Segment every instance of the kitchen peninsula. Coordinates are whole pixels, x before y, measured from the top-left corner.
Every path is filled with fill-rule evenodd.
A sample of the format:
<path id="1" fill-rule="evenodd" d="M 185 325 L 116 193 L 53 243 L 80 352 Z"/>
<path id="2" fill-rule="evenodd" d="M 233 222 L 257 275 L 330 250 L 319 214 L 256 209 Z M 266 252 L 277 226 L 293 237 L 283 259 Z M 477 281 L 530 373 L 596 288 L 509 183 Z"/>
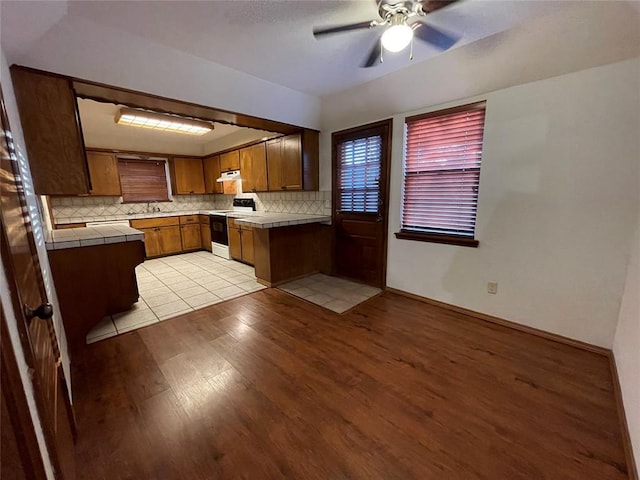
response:
<path id="1" fill-rule="evenodd" d="M 68 343 L 72 352 L 85 343 L 86 334 L 105 316 L 127 311 L 139 298 L 135 267 L 144 261 L 144 233 L 126 226 L 100 226 L 51 231 L 46 237 L 45 241 Z"/>

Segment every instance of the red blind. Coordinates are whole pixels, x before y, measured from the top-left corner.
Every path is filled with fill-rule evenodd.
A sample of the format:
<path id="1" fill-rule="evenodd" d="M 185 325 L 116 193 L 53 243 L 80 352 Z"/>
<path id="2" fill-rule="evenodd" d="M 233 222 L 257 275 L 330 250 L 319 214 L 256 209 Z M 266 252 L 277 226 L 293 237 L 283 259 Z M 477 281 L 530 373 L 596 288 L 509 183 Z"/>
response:
<path id="1" fill-rule="evenodd" d="M 144 160 L 130 159 L 119 159 L 118 164 L 118 169 L 122 192 L 123 202 L 133 202 L 168 201 L 168 194 L 165 161 Z"/>
<path id="2" fill-rule="evenodd" d="M 406 148 L 402 221 L 402 230 L 474 237 L 477 207 L 479 181 L 482 151 L 485 108 L 484 103 L 457 108 L 453 111 L 445 111 L 406 119 Z"/>
<path id="3" fill-rule="evenodd" d="M 367 137 L 346 141 L 338 144 L 338 168 L 339 210 L 347 212 L 378 213 L 380 166 L 382 151 L 382 138 L 379 134 Z"/>

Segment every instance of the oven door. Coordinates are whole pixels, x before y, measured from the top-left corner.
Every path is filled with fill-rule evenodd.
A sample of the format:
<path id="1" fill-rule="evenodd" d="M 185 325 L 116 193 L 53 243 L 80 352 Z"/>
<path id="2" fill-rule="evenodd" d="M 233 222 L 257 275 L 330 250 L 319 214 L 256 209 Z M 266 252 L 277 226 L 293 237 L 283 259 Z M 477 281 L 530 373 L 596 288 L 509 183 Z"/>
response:
<path id="1" fill-rule="evenodd" d="M 210 223 L 211 237 L 212 243 L 228 246 L 228 236 L 226 216 L 216 215 L 210 215 Z"/>

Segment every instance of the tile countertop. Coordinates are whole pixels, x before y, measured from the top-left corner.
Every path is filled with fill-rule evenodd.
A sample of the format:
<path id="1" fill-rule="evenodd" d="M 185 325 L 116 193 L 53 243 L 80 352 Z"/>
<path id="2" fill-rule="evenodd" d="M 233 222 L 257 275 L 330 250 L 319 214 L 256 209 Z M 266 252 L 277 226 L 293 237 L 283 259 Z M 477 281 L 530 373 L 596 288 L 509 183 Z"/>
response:
<path id="1" fill-rule="evenodd" d="M 314 223 L 325 223 L 331 221 L 331 216 L 306 214 L 271 213 L 265 212 L 256 212 L 249 215 L 248 217 L 240 212 L 233 212 L 233 214 L 227 214 L 227 216 L 238 218 L 236 221 L 237 224 L 263 229 L 305 224 Z"/>
<path id="2" fill-rule="evenodd" d="M 139 230 L 126 226 L 97 226 L 95 227 L 86 227 L 58 230 L 54 230 L 47 233 L 45 240 L 46 250 L 54 250 L 113 243 L 117 243 L 133 241 L 144 241 L 144 233 Z"/>

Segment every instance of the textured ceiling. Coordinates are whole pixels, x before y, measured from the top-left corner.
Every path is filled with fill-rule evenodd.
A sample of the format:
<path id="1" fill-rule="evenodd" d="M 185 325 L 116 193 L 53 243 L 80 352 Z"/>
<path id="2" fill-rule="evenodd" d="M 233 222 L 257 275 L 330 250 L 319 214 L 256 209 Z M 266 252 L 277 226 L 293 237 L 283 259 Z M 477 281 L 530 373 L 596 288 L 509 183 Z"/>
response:
<path id="1" fill-rule="evenodd" d="M 124 1 L 18 2 L 3 0 L 0 4 L 2 11 L 2 48 L 12 61 L 19 61 L 33 43 L 56 24 L 64 22 L 66 29 L 72 29 L 75 22 L 84 19 L 116 29 L 271 82 L 320 97 L 350 88 L 418 63 L 452 56 L 448 52 L 440 53 L 428 45 L 416 41 L 413 61 L 409 61 L 407 52 L 386 56 L 384 64 L 368 69 L 358 68 L 376 40 L 378 32 L 366 30 L 344 33 L 317 40 L 312 35 L 313 27 L 364 21 L 378 18 L 375 0 L 337 1 L 332 0 L 190 1 Z M 462 0 L 428 16 L 428 21 L 436 26 L 459 35 L 460 39 L 452 50 L 483 48 L 477 55 L 483 55 L 498 68 L 510 59 L 500 58 L 491 51 L 491 42 L 512 41 L 523 28 L 536 34 L 527 36 L 516 55 L 544 52 L 554 57 L 556 46 L 570 42 L 573 53 L 560 59 L 566 71 L 584 68 L 592 54 L 604 59 L 610 51 L 612 60 L 631 54 L 629 44 L 638 41 L 640 27 L 638 1 L 629 1 Z M 587 49 L 580 49 L 580 39 L 597 35 L 599 41 Z M 452 60 L 451 71 L 457 67 Z"/>

